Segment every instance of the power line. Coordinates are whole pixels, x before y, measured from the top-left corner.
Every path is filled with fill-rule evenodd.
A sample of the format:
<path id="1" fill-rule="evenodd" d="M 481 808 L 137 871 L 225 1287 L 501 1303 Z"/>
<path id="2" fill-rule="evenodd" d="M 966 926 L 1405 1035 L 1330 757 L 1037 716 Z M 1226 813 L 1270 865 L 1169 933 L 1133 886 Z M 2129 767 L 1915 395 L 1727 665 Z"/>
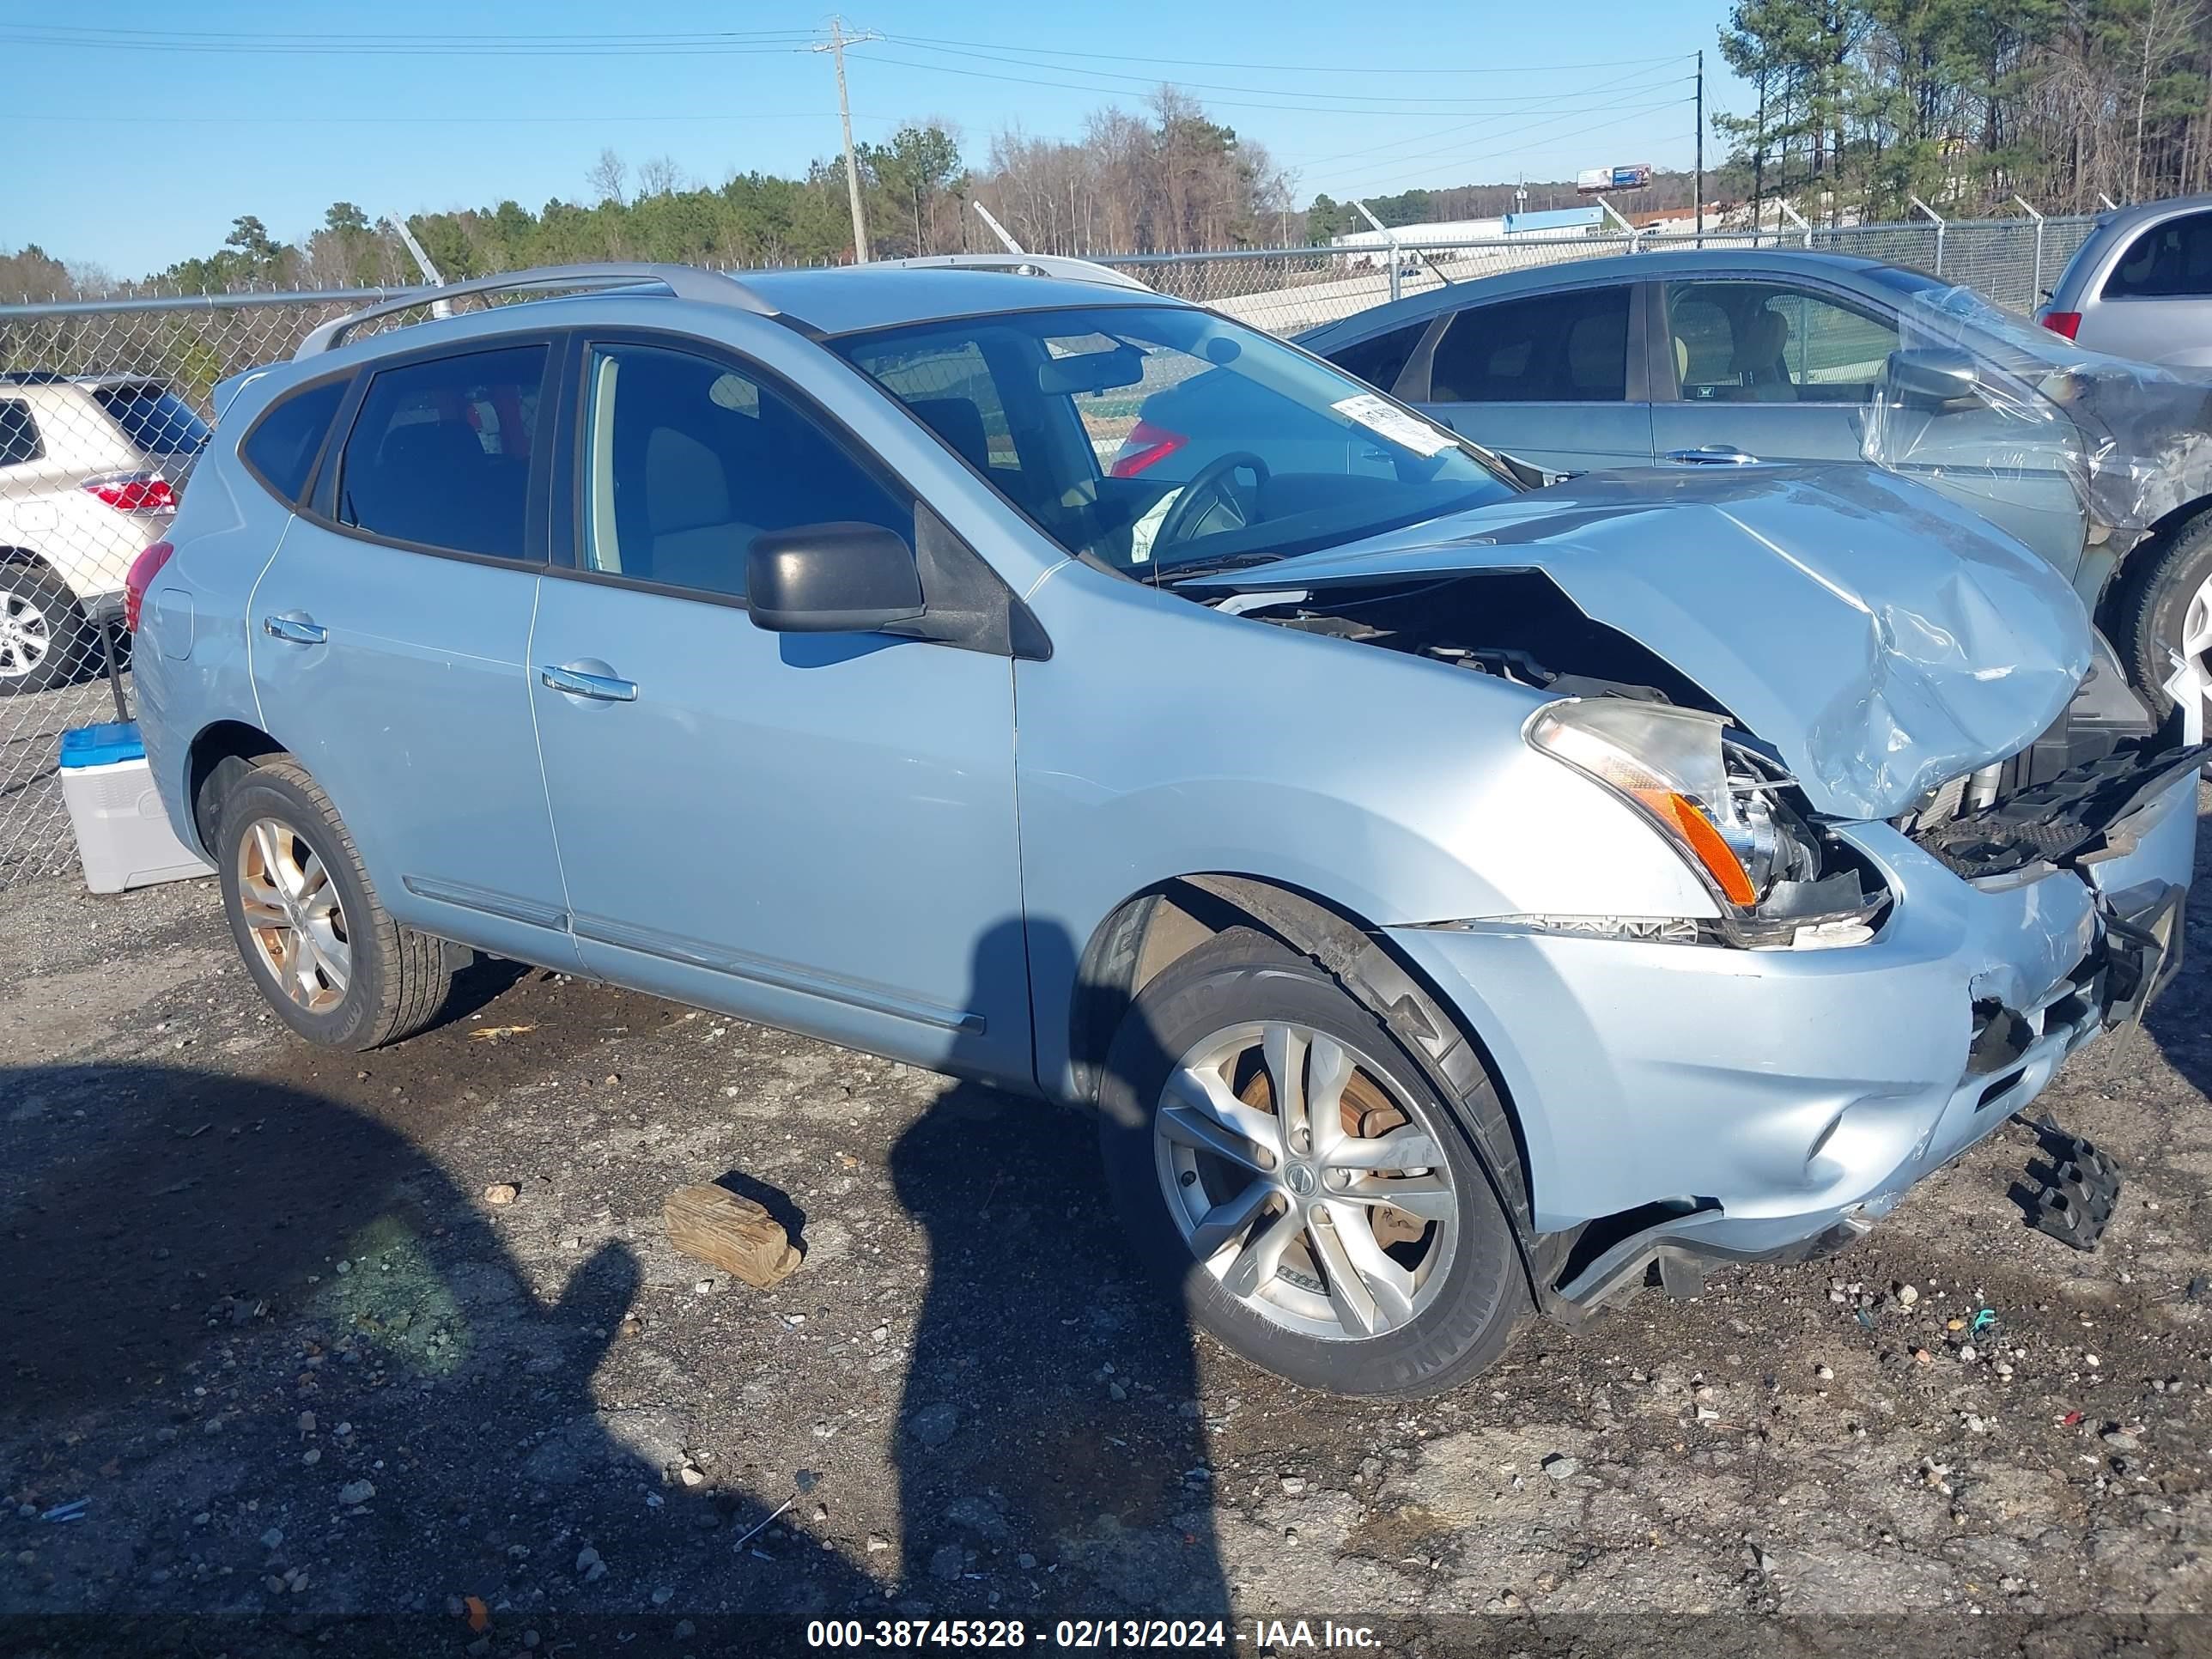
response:
<path id="1" fill-rule="evenodd" d="M 1525 91 L 1495 94 L 1426 94 L 1406 97 L 1376 94 L 1338 94 L 1303 89 L 1216 83 L 1169 77 L 1176 86 L 1190 90 L 1250 94 L 1262 96 L 1327 99 L 1336 102 L 1356 101 L 1369 105 L 1512 103 L 1534 95 Z M 889 35 L 883 37 L 891 44 L 930 52 L 1031 69 L 1060 70 L 1060 65 L 1030 64 L 1024 59 L 997 53 L 929 45 L 916 37 Z M 1108 79 L 1133 82 L 1146 87 L 1158 86 L 1164 79 L 1159 74 L 1136 75 L 1109 70 L 1067 70 L 1061 72 L 1083 74 Z"/>
<path id="2" fill-rule="evenodd" d="M 1531 143 L 1501 150 L 1484 150 L 1479 159 L 1484 162 L 1492 162 L 1559 143 L 1576 135 L 1557 134 L 1540 138 Z M 1625 124 L 1648 112 L 1638 110 L 1627 112 L 1612 120 L 1593 124 L 1583 129 L 1583 132 L 1600 132 Z M 1396 184 L 1403 175 L 1394 175 L 1358 187 L 1364 193 L 1372 193 L 1383 187 Z M 1674 100 L 1668 105 L 1656 107 L 1678 106 L 1686 100 Z M 1467 165 L 1478 164 L 1472 157 Z"/>
<path id="3" fill-rule="evenodd" d="M 1687 55 L 1678 53 L 1650 58 L 1536 65 L 1510 64 L 1457 69 L 1391 67 L 1369 68 L 1343 64 L 1280 64 L 1226 60 L 1175 58 L 1156 53 L 1121 54 L 1012 46 L 1000 43 L 969 41 L 925 36 L 891 36 L 893 40 L 939 46 L 996 49 L 1049 57 L 1206 68 L 1219 68 L 1292 73 L 1323 73 L 1370 75 L 1486 75 L 1577 71 L 1585 70 L 1671 62 Z"/>
<path id="4" fill-rule="evenodd" d="M 1470 131 L 1520 113 L 1559 112 L 1553 106 L 1538 106 L 1527 112 L 1516 111 L 1487 113 L 1455 126 L 1352 149 L 1318 155 L 1294 155 L 1280 158 L 1289 165 L 1316 166 L 1425 143 Z M 1652 70 L 1647 68 L 1580 90 L 1578 96 L 1611 91 L 1626 97 L 1653 91 L 1678 82 L 1649 80 Z M 1679 83 L 1686 83 L 1688 76 L 1678 77 Z M 1674 60 L 1668 59 L 1664 67 L 1672 68 Z"/>
<path id="5" fill-rule="evenodd" d="M 1465 151 L 1471 147 L 1463 141 L 1430 150 L 1389 157 L 1365 166 L 1352 167 L 1345 176 L 1355 178 L 1413 162 Z M 1618 125 L 1618 119 L 1662 109 L 1678 107 L 1690 100 L 1685 96 L 1679 95 L 1647 103 L 1609 106 L 1607 109 L 1619 118 L 1605 125 Z M 1556 127 L 1574 112 L 1564 112 L 1552 119 L 1535 122 L 1532 126 L 1517 130 L 1523 133 Z M 1572 137 L 1568 133 L 1559 133 L 1559 137 Z"/>
<path id="6" fill-rule="evenodd" d="M 417 58 L 501 58 L 771 55 L 805 51 L 810 37 L 804 34 L 745 41 L 720 35 L 637 41 L 488 38 L 483 40 L 365 37 L 351 40 L 333 37 L 270 37 L 250 40 L 197 40 L 188 38 L 149 35 L 143 39 L 83 38 L 72 34 L 27 33 L 13 27 L 0 30 L 0 42 L 20 46 L 240 57 L 327 55 Z"/>
<path id="7" fill-rule="evenodd" d="M 1073 82 L 1045 80 L 888 57 L 878 52 L 854 54 L 872 62 L 937 74 L 1094 94 L 1111 98 L 1129 96 L 1132 88 Z M 1420 114 L 1466 114 L 1464 108 L 1418 110 L 1346 105 L 1334 106 L 1290 102 L 1255 102 L 1230 99 L 1211 98 L 1205 100 L 1208 107 L 1247 109 L 1325 115 L 1405 116 Z M 1492 113 L 1511 115 L 1535 113 L 1547 106 L 1540 105 Z"/>
<path id="8" fill-rule="evenodd" d="M 30 111 L 0 106 L 0 122 L 87 124 L 105 126 L 122 125 L 403 125 L 406 126 L 638 124 L 667 123 L 741 123 L 781 119 L 828 121 L 836 118 L 836 111 L 635 114 L 499 115 L 119 114 Z M 853 119 L 891 125 L 898 118 L 854 112 Z"/>
<path id="9" fill-rule="evenodd" d="M 0 36 L 13 43 L 130 50 L 203 50 L 251 53 L 344 53 L 383 51 L 443 54 L 488 51 L 528 56 L 572 52 L 642 51 L 661 55 L 714 51 L 801 49 L 815 42 L 816 33 L 804 29 L 547 33 L 285 33 L 9 24 Z M 1281 64 L 1165 57 L 1158 53 L 1127 54 L 1024 46 L 922 35 L 887 36 L 902 44 L 939 50 L 965 49 L 964 55 L 1001 55 L 1000 61 L 1020 63 L 1029 57 L 1295 74 L 1459 76 L 1559 73 L 1669 62 L 1684 54 L 1544 64 L 1499 64 L 1459 68 Z"/>

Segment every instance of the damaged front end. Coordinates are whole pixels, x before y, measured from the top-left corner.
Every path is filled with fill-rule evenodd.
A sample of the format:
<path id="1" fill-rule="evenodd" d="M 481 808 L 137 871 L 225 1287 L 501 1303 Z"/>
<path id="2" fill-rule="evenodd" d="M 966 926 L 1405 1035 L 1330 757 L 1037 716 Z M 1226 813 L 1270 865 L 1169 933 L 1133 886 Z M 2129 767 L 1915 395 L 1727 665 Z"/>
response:
<path id="1" fill-rule="evenodd" d="M 2184 742 L 2181 718 L 2154 725 L 2073 596 L 2046 564 L 1901 480 L 1857 472 L 1831 483 L 1791 469 L 1720 482 L 1626 473 L 1587 481 L 1356 548 L 1179 586 L 1258 622 L 1407 654 L 1518 688 L 1522 741 L 1628 805 L 1702 883 L 1709 905 L 1685 882 L 1674 915 L 1490 915 L 1401 921 L 1389 936 L 1481 1034 L 1523 1131 L 1545 1309 L 1571 1321 L 1658 1277 L 1686 1294 L 1709 1261 L 1790 1259 L 1838 1248 L 1866 1231 L 1912 1188 L 2033 1103 L 2069 1054 L 2141 1012 L 2175 969 L 2195 838 L 2191 776 L 2206 750 Z"/>
<path id="2" fill-rule="evenodd" d="M 1831 832 L 1782 759 L 1692 682 L 1633 640 L 1581 614 L 1549 580 L 1533 572 L 1504 572 L 1401 592 L 1388 586 L 1335 590 L 1316 595 L 1247 593 L 1231 602 L 1238 611 L 1277 625 L 1407 653 L 1554 697 L 1527 719 L 1522 736 L 1532 748 L 1572 768 L 1620 797 L 1678 853 L 1712 898 L 1711 916 L 1510 915 L 1437 924 L 1451 927 L 1494 927 L 1751 949 L 1821 949 L 1859 944 L 1875 936 L 1890 899 L 1881 876 L 1862 855 Z"/>
<path id="3" fill-rule="evenodd" d="M 1972 880 L 2031 877 L 2064 864 L 2098 860 L 2133 846 L 2130 823 L 2140 809 L 2212 754 L 2212 746 L 2183 741 L 2185 715 L 2178 711 L 2159 726 L 2131 690 L 2109 647 L 2100 639 L 2096 660 L 2069 708 L 2044 735 L 2014 756 L 1948 781 L 1895 820 L 1899 829 L 1953 871 Z"/>

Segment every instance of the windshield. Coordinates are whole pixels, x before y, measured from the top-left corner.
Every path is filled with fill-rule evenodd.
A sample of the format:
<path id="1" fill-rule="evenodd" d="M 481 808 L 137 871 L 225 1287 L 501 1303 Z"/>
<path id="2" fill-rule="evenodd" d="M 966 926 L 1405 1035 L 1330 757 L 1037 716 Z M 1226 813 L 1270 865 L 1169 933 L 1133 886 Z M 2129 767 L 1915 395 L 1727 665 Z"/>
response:
<path id="1" fill-rule="evenodd" d="M 830 343 L 884 387 L 1066 550 L 1145 576 L 1280 557 L 1349 542 L 1512 495 L 1520 486 L 1452 433 L 1267 336 L 1194 308 L 1144 305 L 988 314 L 848 337 Z"/>

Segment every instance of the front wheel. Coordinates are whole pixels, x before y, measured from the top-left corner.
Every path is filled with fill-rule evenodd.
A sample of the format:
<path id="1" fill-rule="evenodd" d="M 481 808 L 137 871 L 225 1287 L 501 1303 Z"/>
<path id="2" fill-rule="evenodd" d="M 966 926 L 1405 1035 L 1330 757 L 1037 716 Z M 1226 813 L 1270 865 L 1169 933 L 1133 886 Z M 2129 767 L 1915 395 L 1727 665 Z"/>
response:
<path id="1" fill-rule="evenodd" d="M 1255 931 L 1231 930 L 1171 965 L 1139 994 L 1113 1043 L 1101 1092 L 1101 1143 L 1114 1198 L 1139 1252 L 1179 1291 L 1192 1321 L 1261 1366 L 1304 1386 L 1348 1395 L 1426 1394 L 1455 1385 L 1500 1357 L 1529 1307 L 1527 1284 L 1508 1223 L 1463 1130 L 1425 1076 L 1377 1019 L 1316 964 Z"/>
<path id="2" fill-rule="evenodd" d="M 2181 663 L 2194 662 L 2202 675 L 2212 676 L 2212 512 L 2189 523 L 2165 545 L 2126 574 L 2114 604 L 2114 643 L 2126 655 L 2130 678 L 2156 713 L 2163 715 L 2174 702 L 2165 688 Z"/>
<path id="3" fill-rule="evenodd" d="M 271 759 L 241 774 L 221 799 L 214 842 L 226 912 L 235 942 L 257 986 L 278 1017 L 301 1036 L 323 1046 L 364 1051 L 406 1036 L 428 1024 L 446 1000 L 451 978 L 441 941 L 399 926 L 382 909 L 347 830 L 312 775 L 288 759 Z"/>

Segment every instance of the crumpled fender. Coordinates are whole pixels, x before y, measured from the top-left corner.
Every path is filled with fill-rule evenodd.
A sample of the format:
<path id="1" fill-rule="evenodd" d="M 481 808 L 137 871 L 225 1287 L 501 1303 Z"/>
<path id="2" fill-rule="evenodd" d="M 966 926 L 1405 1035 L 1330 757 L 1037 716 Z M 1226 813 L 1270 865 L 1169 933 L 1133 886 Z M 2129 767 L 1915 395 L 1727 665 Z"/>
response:
<path id="1" fill-rule="evenodd" d="M 1638 641 L 1692 681 L 1783 757 L 1816 811 L 1843 818 L 1890 818 L 1945 781 L 2018 752 L 2059 717 L 2091 664 L 2090 622 L 2063 576 L 1998 530 L 1908 479 L 1859 466 L 1763 465 L 1644 470 L 1595 475 L 1342 548 L 1183 583 L 1186 592 L 1312 589 L 1486 570 L 1541 570 L 1588 616 Z"/>

